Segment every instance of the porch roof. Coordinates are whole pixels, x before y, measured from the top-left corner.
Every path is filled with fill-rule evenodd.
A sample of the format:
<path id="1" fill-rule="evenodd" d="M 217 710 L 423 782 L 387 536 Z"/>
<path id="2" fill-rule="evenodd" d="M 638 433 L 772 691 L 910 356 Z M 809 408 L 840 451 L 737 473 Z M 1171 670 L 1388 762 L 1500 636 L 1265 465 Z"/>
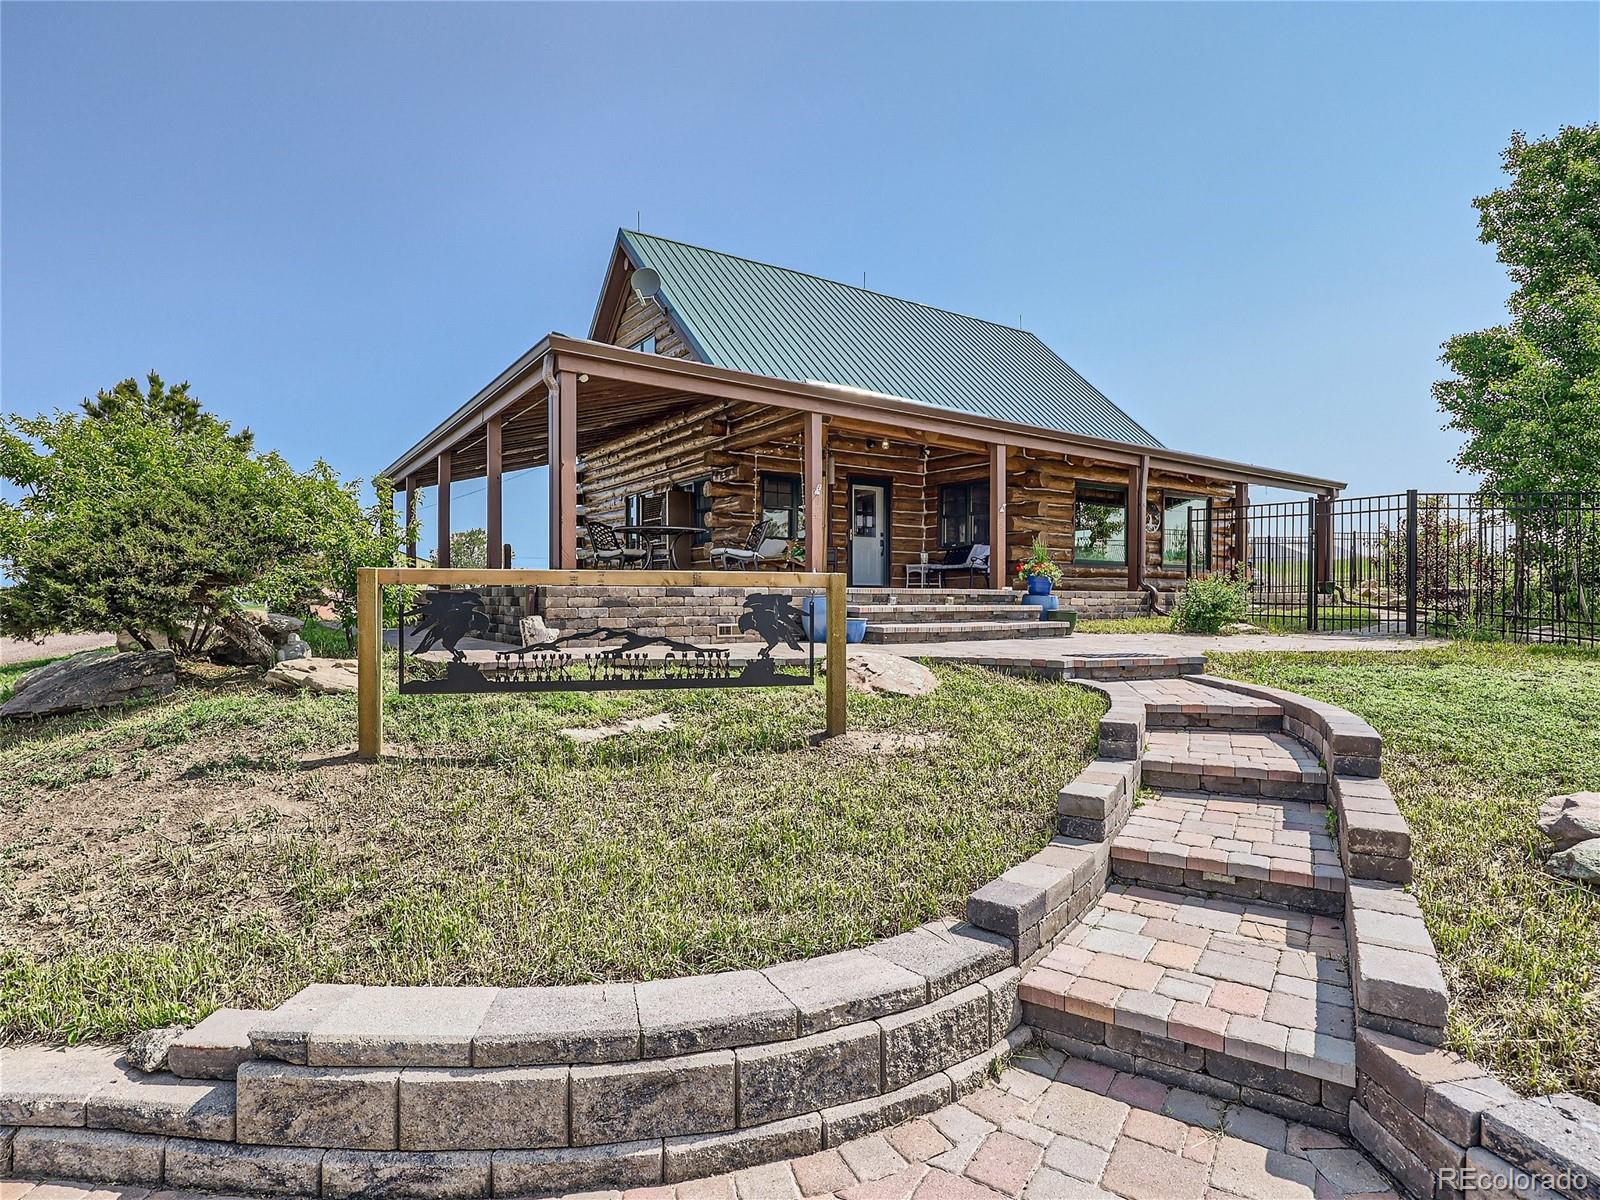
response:
<path id="1" fill-rule="evenodd" d="M 532 347 L 463 405 L 380 472 L 397 485 L 409 477 L 420 487 L 435 482 L 437 455 L 452 451 L 452 478 L 459 481 L 486 474 L 485 426 L 492 416 L 502 418 L 504 467 L 508 470 L 548 464 L 547 397 L 556 372 L 571 372 L 576 379 L 578 453 L 617 431 L 702 399 L 721 399 L 759 403 L 889 428 L 929 439 L 1021 447 L 1133 466 L 1148 458 L 1151 469 L 1208 475 L 1222 480 L 1328 494 L 1344 489 L 1342 481 L 1177 451 L 1144 443 L 1062 432 L 1004 418 L 946 409 L 903 397 L 815 381 L 796 381 L 693 361 L 628 350 L 614 345 L 552 333 Z"/>

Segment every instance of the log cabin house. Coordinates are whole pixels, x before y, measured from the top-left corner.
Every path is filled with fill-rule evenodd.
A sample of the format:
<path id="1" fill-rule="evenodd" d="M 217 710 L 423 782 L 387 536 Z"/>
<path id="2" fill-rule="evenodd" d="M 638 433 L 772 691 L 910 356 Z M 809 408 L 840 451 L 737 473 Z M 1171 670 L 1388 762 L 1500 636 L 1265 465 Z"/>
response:
<path id="1" fill-rule="evenodd" d="M 415 515 L 418 489 L 436 487 L 441 565 L 448 565 L 451 484 L 486 477 L 489 566 L 504 566 L 501 473 L 550 463 L 549 566 L 565 570 L 592 564 L 587 524 L 636 525 L 643 519 L 693 529 L 671 545 L 678 566 L 707 567 L 713 546 L 741 543 L 760 517 L 771 522 L 768 550 L 791 553 L 790 569 L 846 571 L 854 605 L 877 616 L 881 633 L 903 609 L 902 636 L 1008 636 L 1020 629 L 1010 578 L 1035 537 L 1045 543 L 1065 572 L 1064 603 L 1090 616 L 1145 612 L 1193 572 L 1248 562 L 1246 525 L 1209 516 L 1246 504 L 1251 483 L 1332 497 L 1341 482 L 1171 450 L 1033 336 L 1023 331 L 795 271 L 625 229 L 617 236 L 586 339 L 549 334 L 385 469 Z M 946 580 L 939 597 L 906 594 L 918 564 L 961 558 L 973 544 L 997 545 L 988 574 Z M 559 597 L 525 597 L 519 605 L 559 613 Z M 514 638 L 516 611 L 505 612 L 501 632 Z"/>

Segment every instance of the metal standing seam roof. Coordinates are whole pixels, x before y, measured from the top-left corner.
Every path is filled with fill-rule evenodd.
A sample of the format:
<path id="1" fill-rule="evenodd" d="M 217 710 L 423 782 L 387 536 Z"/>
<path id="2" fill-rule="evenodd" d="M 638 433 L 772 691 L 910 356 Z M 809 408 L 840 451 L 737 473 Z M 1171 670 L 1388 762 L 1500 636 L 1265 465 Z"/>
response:
<path id="1" fill-rule="evenodd" d="M 619 229 L 619 237 L 635 266 L 654 268 L 662 278 L 660 297 L 699 357 L 709 364 L 797 382 L 825 382 L 904 398 L 939 408 L 1019 423 L 1049 430 L 1164 449 L 1164 445 L 1030 333 L 808 274 L 638 232 Z"/>

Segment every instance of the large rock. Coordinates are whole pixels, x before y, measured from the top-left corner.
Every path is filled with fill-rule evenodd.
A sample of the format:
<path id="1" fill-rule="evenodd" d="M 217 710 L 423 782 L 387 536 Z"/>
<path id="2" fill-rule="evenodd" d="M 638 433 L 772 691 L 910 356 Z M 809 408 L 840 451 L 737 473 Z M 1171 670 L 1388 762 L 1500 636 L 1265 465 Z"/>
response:
<path id="1" fill-rule="evenodd" d="M 1560 851 L 1587 840 L 1600 838 L 1600 792 L 1586 791 L 1571 794 L 1552 796 L 1541 804 L 1537 820 L 1539 828 L 1554 844 L 1553 849 Z"/>
<path id="2" fill-rule="evenodd" d="M 865 650 L 853 647 L 848 650 L 846 661 L 847 686 L 860 691 L 916 697 L 928 694 L 938 686 L 938 680 L 931 670 L 916 660 L 876 650 Z"/>
<path id="3" fill-rule="evenodd" d="M 131 699 L 169 694 L 175 686 L 176 657 L 170 649 L 106 655 L 89 651 L 36 669 L 20 679 L 10 699 L 0 709 L 0 717 L 48 716 L 116 705 Z"/>
<path id="4" fill-rule="evenodd" d="M 355 660 L 301 658 L 280 662 L 267 671 L 263 678 L 269 686 L 288 691 L 309 691 L 315 694 L 346 693 L 357 691 L 357 665 Z"/>
<path id="5" fill-rule="evenodd" d="M 1600 838 L 1594 838 L 1577 844 L 1555 854 L 1548 860 L 1547 869 L 1557 876 L 1600 886 Z"/>
<path id="6" fill-rule="evenodd" d="M 225 665 L 271 667 L 276 660 L 276 648 L 273 642 L 263 631 L 261 621 L 249 615 L 227 615 L 219 621 L 209 654 L 213 661 Z"/>

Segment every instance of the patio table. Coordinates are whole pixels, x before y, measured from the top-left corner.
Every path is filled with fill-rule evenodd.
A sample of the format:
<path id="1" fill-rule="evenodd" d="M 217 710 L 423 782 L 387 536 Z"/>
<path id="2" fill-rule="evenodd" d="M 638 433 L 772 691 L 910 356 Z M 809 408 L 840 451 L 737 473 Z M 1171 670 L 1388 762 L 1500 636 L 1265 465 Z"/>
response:
<path id="1" fill-rule="evenodd" d="M 701 527 L 659 524 L 633 524 L 614 526 L 616 532 L 637 537 L 666 537 L 668 549 L 668 569 L 676 570 L 683 569 L 683 565 L 678 562 L 677 548 L 679 535 L 697 535 L 703 532 Z"/>

